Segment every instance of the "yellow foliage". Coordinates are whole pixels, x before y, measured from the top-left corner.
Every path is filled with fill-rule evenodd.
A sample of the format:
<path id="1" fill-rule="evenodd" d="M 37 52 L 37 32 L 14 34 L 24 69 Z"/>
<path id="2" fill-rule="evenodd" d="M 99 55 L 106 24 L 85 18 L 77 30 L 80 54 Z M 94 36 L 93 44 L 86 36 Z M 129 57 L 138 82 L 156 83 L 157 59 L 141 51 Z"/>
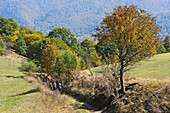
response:
<path id="1" fill-rule="evenodd" d="M 15 41 L 19 38 L 15 35 L 13 37 L 12 35 L 12 40 Z"/>
<path id="2" fill-rule="evenodd" d="M 127 6 L 121 7 L 121 6 L 114 9 L 112 13 L 106 13 L 106 16 L 101 24 L 101 26 L 96 29 L 96 34 L 92 35 L 97 38 L 98 38 L 98 40 L 99 44 L 103 44 L 108 45 L 114 49 L 115 49 L 114 53 L 112 53 L 118 57 L 115 59 L 115 56 L 112 58 L 118 61 L 122 63 L 123 68 L 129 65 L 129 64 L 137 62 L 147 57 L 149 57 L 156 53 L 157 48 L 158 49 L 160 42 L 159 38 L 157 38 L 158 33 L 159 34 L 160 30 L 158 26 L 156 24 L 155 19 L 150 16 L 152 15 L 149 15 L 136 6 L 133 5 L 129 6 L 125 5 Z"/>
<path id="3" fill-rule="evenodd" d="M 24 35 L 24 39 L 26 43 L 27 46 L 29 46 L 33 44 L 34 42 L 42 39 L 40 35 L 35 33 L 36 34 L 26 34 Z"/>
<path id="4" fill-rule="evenodd" d="M 50 75 L 52 71 L 52 67 L 55 63 L 55 60 L 57 55 L 56 50 L 57 52 L 57 47 L 54 45 L 48 45 L 48 47 L 47 48 L 43 50 L 43 56 L 41 62 L 42 62 L 42 66 L 45 68 L 45 72 L 46 72 L 48 76 Z"/>
<path id="5" fill-rule="evenodd" d="M 97 45 L 98 43 L 99 42 L 94 42 L 94 45 Z"/>
<path id="6" fill-rule="evenodd" d="M 15 33 L 18 37 L 22 35 L 18 32 L 20 31 L 15 31 Z"/>

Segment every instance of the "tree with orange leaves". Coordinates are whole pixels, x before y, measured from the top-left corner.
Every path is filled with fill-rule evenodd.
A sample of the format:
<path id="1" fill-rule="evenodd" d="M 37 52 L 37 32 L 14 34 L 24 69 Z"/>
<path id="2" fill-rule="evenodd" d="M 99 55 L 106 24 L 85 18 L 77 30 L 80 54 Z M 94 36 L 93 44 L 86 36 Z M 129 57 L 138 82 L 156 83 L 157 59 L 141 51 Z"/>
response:
<path id="1" fill-rule="evenodd" d="M 47 48 L 46 47 L 43 51 L 43 56 L 41 61 L 42 63 L 42 65 L 45 69 L 46 74 L 47 72 L 47 76 L 49 76 L 51 74 L 53 65 L 55 64 L 57 54 L 56 53 L 56 49 L 57 49 L 55 45 L 48 45 Z"/>
<path id="2" fill-rule="evenodd" d="M 109 47 L 113 49 L 113 55 L 117 56 L 118 60 L 116 61 L 120 64 L 120 68 L 119 70 L 121 89 L 122 93 L 125 93 L 124 86 L 123 77 L 124 73 L 127 69 L 127 65 L 128 66 L 144 59 L 153 55 L 153 51 L 157 48 L 160 42 L 159 38 L 157 38 L 158 34 L 160 31 L 159 27 L 156 25 L 156 21 L 154 17 L 153 19 L 150 14 L 146 13 L 145 11 L 141 9 L 136 6 L 132 5 L 129 6 L 125 5 L 124 7 L 120 6 L 114 9 L 112 13 L 108 14 L 106 12 L 106 16 L 101 23 L 99 27 L 95 29 L 96 31 L 97 32 L 92 35 L 97 39 L 99 44 L 104 45 L 109 45 Z"/>

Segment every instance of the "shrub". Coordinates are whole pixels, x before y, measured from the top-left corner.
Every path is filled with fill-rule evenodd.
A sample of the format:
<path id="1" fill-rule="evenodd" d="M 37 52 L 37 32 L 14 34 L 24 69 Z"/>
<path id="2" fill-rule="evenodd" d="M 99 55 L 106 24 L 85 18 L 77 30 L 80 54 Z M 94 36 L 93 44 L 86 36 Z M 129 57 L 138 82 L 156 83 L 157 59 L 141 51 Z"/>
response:
<path id="1" fill-rule="evenodd" d="M 22 62 L 21 66 L 19 68 L 20 71 L 29 72 L 36 72 L 40 71 L 40 67 L 37 67 L 36 65 L 33 61 L 30 61 L 26 62 Z"/>
<path id="2" fill-rule="evenodd" d="M 161 53 L 166 53 L 166 49 L 162 44 L 158 49 L 158 51 L 156 52 Z"/>

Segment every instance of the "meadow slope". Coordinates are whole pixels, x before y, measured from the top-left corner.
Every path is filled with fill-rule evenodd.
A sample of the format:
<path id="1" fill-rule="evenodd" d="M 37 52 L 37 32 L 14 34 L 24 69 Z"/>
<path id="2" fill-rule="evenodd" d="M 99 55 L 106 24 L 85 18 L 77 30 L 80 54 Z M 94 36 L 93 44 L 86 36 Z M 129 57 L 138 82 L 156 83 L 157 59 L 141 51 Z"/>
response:
<path id="1" fill-rule="evenodd" d="M 127 71 L 127 75 L 132 77 L 132 76 L 145 79 L 156 80 L 165 80 L 169 81 L 170 73 L 170 53 L 165 53 L 163 54 L 159 54 L 152 57 L 144 61 L 142 61 L 136 65 L 134 69 L 133 69 L 128 72 Z"/>
<path id="2" fill-rule="evenodd" d="M 0 57 L 0 112 L 4 112 L 11 113 L 16 112 L 14 113 L 29 112 L 37 112 L 35 111 L 36 105 L 36 103 L 40 97 L 39 90 L 30 83 L 27 82 L 24 78 L 24 74 L 20 72 L 19 73 L 18 67 L 20 66 L 20 62 L 12 60 L 7 59 L 3 57 Z"/>

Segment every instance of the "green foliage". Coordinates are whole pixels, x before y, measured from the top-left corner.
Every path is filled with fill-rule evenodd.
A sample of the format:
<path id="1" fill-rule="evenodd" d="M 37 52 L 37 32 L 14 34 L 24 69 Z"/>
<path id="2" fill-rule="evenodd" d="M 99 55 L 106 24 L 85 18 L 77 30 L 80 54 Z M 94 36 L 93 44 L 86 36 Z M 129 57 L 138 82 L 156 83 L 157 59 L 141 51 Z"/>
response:
<path id="1" fill-rule="evenodd" d="M 25 41 L 22 36 L 19 36 L 17 40 L 16 39 L 16 43 L 14 47 L 16 49 L 17 53 L 21 54 L 22 55 L 26 55 L 27 46 L 26 45 Z"/>
<path id="2" fill-rule="evenodd" d="M 102 56 L 101 61 L 102 59 L 102 62 L 107 64 L 107 62 L 108 64 L 107 59 L 114 54 L 114 49 L 116 48 L 112 48 L 108 45 L 104 44 L 100 42 L 100 44 L 99 42 L 96 46 L 96 49 L 97 53 L 100 53 L 98 54 Z"/>
<path id="3" fill-rule="evenodd" d="M 3 40 L 3 39 L 0 38 L 0 55 L 4 55 L 5 49 L 5 44 Z"/>
<path id="4" fill-rule="evenodd" d="M 43 55 L 42 51 L 45 47 L 43 41 L 41 40 L 37 41 L 35 41 L 28 49 L 28 50 L 27 54 L 30 59 L 35 61 L 37 63 L 35 64 L 40 64 L 41 58 L 42 60 L 42 55 Z"/>
<path id="5" fill-rule="evenodd" d="M 81 68 L 82 69 L 86 69 L 86 62 L 82 59 L 79 58 L 79 65 Z"/>
<path id="6" fill-rule="evenodd" d="M 27 54 L 28 52 L 28 57 L 33 60 L 36 60 L 34 61 L 38 64 L 41 64 L 41 60 L 43 55 L 43 49 L 44 49 L 50 44 L 54 45 L 58 48 L 56 49 L 63 50 L 67 50 L 71 49 L 67 46 L 68 45 L 61 40 L 57 38 L 56 39 L 54 38 L 44 38 L 44 39 L 36 41 L 35 41 L 29 46 L 28 50 Z"/>
<path id="7" fill-rule="evenodd" d="M 26 62 L 22 62 L 21 66 L 19 68 L 20 71 L 27 72 L 36 72 L 40 71 L 40 67 L 36 67 L 38 66 L 32 61 L 28 61 Z"/>
<path id="8" fill-rule="evenodd" d="M 95 44 L 92 40 L 86 39 L 84 40 L 83 40 L 81 44 L 83 51 L 83 56 L 82 57 L 86 64 L 86 68 L 88 68 L 92 66 L 95 67 L 93 66 L 97 66 L 101 65 L 101 60 L 100 62 L 101 57 L 99 57 L 99 56 L 96 52 Z"/>
<path id="9" fill-rule="evenodd" d="M 170 35 L 166 35 L 164 40 L 163 43 L 164 41 L 164 46 L 169 53 L 170 51 Z"/>
<path id="10" fill-rule="evenodd" d="M 101 60 L 102 56 L 99 56 L 96 52 L 95 54 L 90 56 L 91 60 L 91 63 L 93 67 L 96 67 L 102 65 L 102 64 Z"/>
<path id="11" fill-rule="evenodd" d="M 157 52 L 160 53 L 166 53 L 167 52 L 165 47 L 162 45 L 159 47 Z"/>
<path id="12" fill-rule="evenodd" d="M 69 45 L 69 43 L 72 37 L 74 37 L 73 33 L 72 35 L 69 29 L 68 31 L 66 28 L 54 28 L 53 30 L 49 32 L 48 36 L 52 38 L 58 38 L 62 40 L 67 44 Z"/>
<path id="13" fill-rule="evenodd" d="M 49 32 L 48 36 L 52 38 L 57 38 L 63 40 L 71 49 L 77 53 L 77 55 L 82 55 L 82 51 L 80 43 L 77 41 L 76 37 L 74 37 L 74 35 L 70 32 L 71 31 L 65 28 L 54 28 L 53 30 Z"/>
<path id="14" fill-rule="evenodd" d="M 50 38 L 52 39 L 47 39 L 50 40 L 49 42 L 47 41 L 46 44 L 48 43 L 56 45 L 58 48 L 58 49 L 63 50 L 69 50 L 70 49 L 68 45 L 63 41 L 61 39 L 55 38 Z"/>
<path id="15" fill-rule="evenodd" d="M 77 68 L 78 64 L 78 60 L 77 55 L 73 52 L 69 51 L 65 51 L 65 52 L 57 57 L 55 65 L 55 72 L 60 76 L 61 74 L 65 74 L 69 77 L 73 76 L 72 75 L 72 72 Z"/>
<path id="16" fill-rule="evenodd" d="M 36 33 L 36 31 L 32 29 L 29 29 L 24 26 L 20 26 L 19 30 L 21 35 L 24 36 L 26 34 L 32 34 Z"/>
<path id="17" fill-rule="evenodd" d="M 5 19 L 4 17 L 0 15 L 0 35 L 2 35 L 3 36 L 5 41 L 8 42 L 12 43 L 12 40 L 11 35 L 12 37 L 15 33 L 14 32 L 19 30 L 19 25 L 15 22 L 13 18 Z"/>

